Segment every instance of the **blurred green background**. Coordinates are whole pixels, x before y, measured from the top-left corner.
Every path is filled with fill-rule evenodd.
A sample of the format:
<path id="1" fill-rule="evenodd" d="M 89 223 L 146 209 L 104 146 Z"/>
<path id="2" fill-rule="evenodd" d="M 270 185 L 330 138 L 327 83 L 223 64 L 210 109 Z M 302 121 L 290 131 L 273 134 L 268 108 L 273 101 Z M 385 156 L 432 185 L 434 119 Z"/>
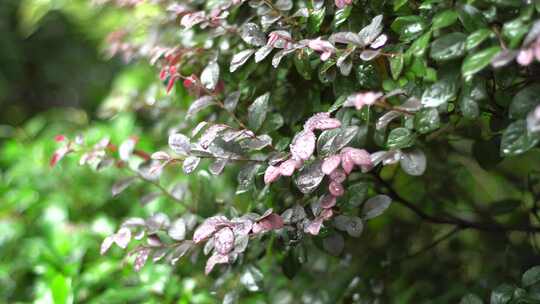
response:
<path id="1" fill-rule="evenodd" d="M 146 77 L 154 77 L 153 70 L 141 65 L 126 65 L 119 59 L 106 59 L 103 42 L 108 34 L 126 21 L 126 13 L 109 6 L 98 7 L 85 0 L 1 0 L 0 5 L 0 116 L 0 303 L 215 303 L 202 275 L 189 275 L 190 268 L 178 267 L 176 276 L 171 276 L 172 268 L 165 265 L 149 265 L 138 274 L 122 263 L 123 252 L 115 249 L 105 257 L 99 256 L 99 246 L 102 239 L 117 229 L 120 221 L 130 215 L 147 215 L 159 210 L 173 213 L 178 211 L 168 202 L 158 201 L 143 208 L 138 202 L 142 193 L 128 191 L 118 198 L 111 198 L 110 186 L 121 173 L 107 170 L 99 175 L 87 167 L 79 167 L 75 159 L 68 159 L 53 170 L 47 165 L 56 145 L 53 139 L 56 134 L 76 135 L 81 131 L 90 142 L 107 135 L 118 142 L 137 132 L 134 114 L 119 115 L 107 123 L 89 123 L 94 119 L 100 104 L 119 87 L 137 89 L 136 84 Z"/>

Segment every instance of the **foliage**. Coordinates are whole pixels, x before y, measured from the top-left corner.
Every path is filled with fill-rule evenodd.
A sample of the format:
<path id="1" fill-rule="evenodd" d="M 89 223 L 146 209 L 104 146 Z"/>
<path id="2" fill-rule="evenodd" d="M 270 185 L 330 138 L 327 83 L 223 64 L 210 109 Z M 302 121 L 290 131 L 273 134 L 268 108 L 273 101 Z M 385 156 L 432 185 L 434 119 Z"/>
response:
<path id="1" fill-rule="evenodd" d="M 154 208 L 152 214 L 126 214 L 123 222 L 101 242 L 101 253 L 124 248 L 136 271 L 143 271 L 148 261 L 185 266 L 190 261 L 205 268 L 227 304 L 257 294 L 269 302 L 333 303 L 338 302 L 455 302 L 467 293 L 487 294 L 488 289 L 501 283 L 500 273 L 516 278 L 525 267 L 535 263 L 536 241 L 540 227 L 537 207 L 540 124 L 537 69 L 540 56 L 539 3 L 515 1 L 300 1 L 284 0 L 151 2 L 145 1 L 101 1 L 127 9 L 138 27 L 115 31 L 107 40 L 110 53 L 122 55 L 125 60 L 149 62 L 155 69 L 154 78 L 137 77 L 128 90 L 120 85 L 99 110 L 103 118 L 137 114 L 142 128 L 121 136 L 90 137 L 73 133 L 57 136 L 58 146 L 50 161 L 53 167 L 66 156 L 77 155 L 80 163 L 101 171 L 111 167 L 126 174 L 112 185 L 112 195 L 121 197 L 141 181 L 145 190 L 136 200 Z M 503 287 L 492 292 L 491 303 L 506 303 L 526 291 Z M 178 213 L 153 204 L 154 199 L 177 203 Z M 522 287 L 535 286 L 535 269 L 526 273 Z M 472 294 L 462 301 L 480 301 Z"/>

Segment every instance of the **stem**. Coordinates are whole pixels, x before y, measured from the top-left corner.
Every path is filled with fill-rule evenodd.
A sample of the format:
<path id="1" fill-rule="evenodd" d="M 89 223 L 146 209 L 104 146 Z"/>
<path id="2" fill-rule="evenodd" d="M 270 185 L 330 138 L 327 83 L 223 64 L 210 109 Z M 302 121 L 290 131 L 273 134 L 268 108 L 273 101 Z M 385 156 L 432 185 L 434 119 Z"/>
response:
<path id="1" fill-rule="evenodd" d="M 392 188 L 390 184 L 385 181 L 377 175 L 374 177 L 389 191 L 388 195 L 394 200 L 410 210 L 423 220 L 435 224 L 453 225 L 461 229 L 474 229 L 489 232 L 503 232 L 514 231 L 519 232 L 540 233 L 540 227 L 525 225 L 505 226 L 498 223 L 490 223 L 474 222 L 456 217 L 439 217 L 427 214 L 413 203 L 404 198 Z"/>
<path id="2" fill-rule="evenodd" d="M 144 182 L 148 183 L 154 186 L 160 190 L 163 194 L 172 200 L 178 203 L 191 212 L 194 212 L 194 209 L 189 206 L 183 201 L 178 199 L 174 196 L 164 187 L 158 182 L 157 181 L 149 180 L 145 178 L 137 171 L 133 169 L 128 166 L 123 167 L 133 173 L 140 179 Z"/>
<path id="3" fill-rule="evenodd" d="M 456 227 L 450 231 L 446 233 L 442 236 L 434 241 L 430 244 L 413 253 L 408 254 L 403 256 L 392 262 L 393 263 L 399 263 L 405 260 L 416 257 L 424 253 L 425 253 L 434 248 L 439 244 L 450 238 L 458 232 L 462 230 L 462 228 L 460 227 Z"/>

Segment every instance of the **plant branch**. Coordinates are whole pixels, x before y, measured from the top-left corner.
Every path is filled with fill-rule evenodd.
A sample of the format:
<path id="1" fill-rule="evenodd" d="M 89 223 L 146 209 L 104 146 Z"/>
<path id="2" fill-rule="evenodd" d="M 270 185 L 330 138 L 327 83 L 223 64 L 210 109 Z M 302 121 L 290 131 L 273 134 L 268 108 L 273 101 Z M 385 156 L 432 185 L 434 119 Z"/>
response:
<path id="1" fill-rule="evenodd" d="M 514 231 L 519 232 L 540 233 L 540 227 L 535 226 L 523 225 L 506 226 L 496 223 L 492 223 L 476 222 L 470 221 L 456 217 L 440 217 L 428 214 L 411 202 L 407 200 L 394 190 L 391 185 L 378 176 L 375 176 L 378 181 L 388 190 L 388 195 L 394 200 L 410 210 L 423 220 L 435 224 L 453 225 L 461 229 L 474 229 L 489 232 L 505 232 Z"/>
<path id="2" fill-rule="evenodd" d="M 393 263 L 399 263 L 405 260 L 416 257 L 424 253 L 425 253 L 434 248 L 441 243 L 450 238 L 457 233 L 463 229 L 460 227 L 456 227 L 450 231 L 446 233 L 442 236 L 434 241 L 430 244 L 422 248 L 417 251 L 403 256 L 392 262 Z"/>

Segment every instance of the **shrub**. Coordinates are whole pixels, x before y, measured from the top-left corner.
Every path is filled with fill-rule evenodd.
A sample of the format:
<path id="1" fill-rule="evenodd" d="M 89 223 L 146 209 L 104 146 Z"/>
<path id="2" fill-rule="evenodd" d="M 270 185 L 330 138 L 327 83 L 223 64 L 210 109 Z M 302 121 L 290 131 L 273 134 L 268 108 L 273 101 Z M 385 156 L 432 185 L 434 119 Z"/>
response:
<path id="1" fill-rule="evenodd" d="M 202 253 L 208 256 L 204 273 L 219 272 L 221 284 L 240 282 L 250 291 L 259 291 L 263 273 L 255 265 L 263 259 L 270 259 L 269 264 L 280 263 L 283 275 L 293 278 L 302 265 L 312 271 L 339 272 L 339 263 L 328 266 L 317 247 L 359 271 L 360 264 L 379 276 L 398 264 L 433 248 L 457 234 L 478 230 L 482 245 L 497 251 L 489 237 L 502 237 L 508 245 L 531 247 L 539 230 L 536 202 L 538 198 L 537 144 L 540 139 L 540 90 L 537 75 L 540 46 L 539 4 L 519 1 L 352 1 L 233 0 L 142 3 L 138 1 L 115 1 L 133 12 L 135 29 L 129 27 L 111 34 L 107 42 L 110 53 L 120 55 L 127 61 L 147 60 L 155 67 L 155 78 L 144 84 L 139 92 L 121 92 L 106 102 L 99 113 L 106 118 L 125 111 L 136 111 L 159 146 L 167 139 L 168 147 L 154 152 L 140 148 L 136 135 L 116 143 L 107 138 L 88 144 L 83 137 L 57 137 L 60 146 L 50 161 L 53 166 L 67 154 L 80 154 L 80 163 L 99 169 L 112 165 L 129 173 L 113 185 L 112 195 L 118 195 L 139 179 L 153 185 L 156 189 L 140 198 L 146 204 L 161 195 L 182 205 L 182 216 L 159 212 L 148 218 L 127 217 L 116 233 L 104 239 L 100 250 L 104 254 L 114 245 L 128 250 L 137 271 L 149 261 L 166 261 L 174 265 L 183 259 L 194 260 Z M 358 272 L 346 271 L 333 283 L 343 287 L 331 299 L 352 299 L 360 301 L 354 281 Z M 426 233 L 428 240 L 416 241 L 414 253 L 402 254 L 410 247 L 403 239 Z M 457 254 L 475 246 L 469 237 L 450 249 Z M 362 297 L 379 298 L 382 292 L 375 280 Z M 416 299 L 443 291 L 445 286 L 431 286 L 429 290 L 417 292 Z M 451 257 L 446 257 L 439 268 L 452 268 Z M 227 300 L 239 296 L 236 288 L 225 296 Z M 466 276 L 450 269 L 447 278 Z M 438 227 L 447 228 L 440 238 L 435 236 Z M 449 292 L 442 301 L 456 299 L 457 295 Z M 503 259 L 499 253 L 490 253 L 490 259 Z M 369 266 L 362 254 L 377 262 Z M 263 272 L 277 274 L 273 268 Z M 320 279 L 313 287 L 326 283 Z M 187 180 L 181 174 L 194 176 Z"/>

